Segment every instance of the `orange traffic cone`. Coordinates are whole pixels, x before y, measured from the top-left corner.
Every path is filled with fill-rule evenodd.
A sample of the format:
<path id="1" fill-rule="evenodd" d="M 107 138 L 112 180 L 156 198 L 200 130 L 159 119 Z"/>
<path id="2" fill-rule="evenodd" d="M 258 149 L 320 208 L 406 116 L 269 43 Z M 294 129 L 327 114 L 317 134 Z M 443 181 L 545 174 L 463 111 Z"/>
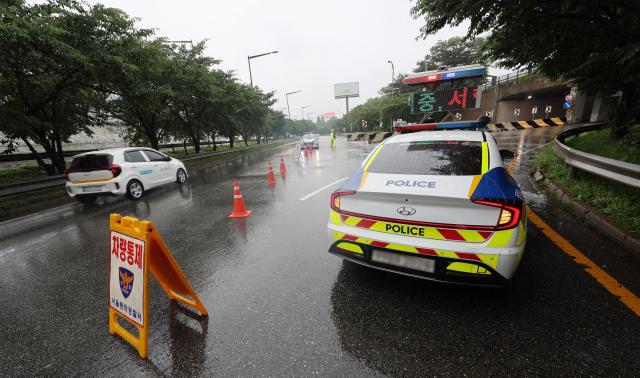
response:
<path id="1" fill-rule="evenodd" d="M 244 218 L 248 217 L 251 213 L 251 211 L 246 209 L 244 202 L 238 183 L 235 181 L 233 182 L 234 188 L 234 208 L 232 213 L 227 217 L 232 218 Z"/>
<path id="2" fill-rule="evenodd" d="M 282 156 L 281 155 L 280 162 L 279 170 L 282 175 L 286 174 L 287 171 L 285 165 L 284 161 Z"/>
<path id="3" fill-rule="evenodd" d="M 275 175 L 274 174 L 271 163 L 269 163 L 267 178 L 267 184 L 270 185 L 275 185 L 276 183 Z"/>

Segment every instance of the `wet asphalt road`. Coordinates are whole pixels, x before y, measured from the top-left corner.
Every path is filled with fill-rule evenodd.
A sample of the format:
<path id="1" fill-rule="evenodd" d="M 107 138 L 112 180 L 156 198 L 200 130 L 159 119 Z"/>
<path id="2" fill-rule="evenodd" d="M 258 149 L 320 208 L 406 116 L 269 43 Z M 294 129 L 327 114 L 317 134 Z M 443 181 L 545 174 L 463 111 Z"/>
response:
<path id="1" fill-rule="evenodd" d="M 321 139 L 321 149 L 308 159 L 293 158 L 292 148 L 258 152 L 210 169 L 194 172 L 186 186 L 173 185 L 149 192 L 142 201 L 111 200 L 94 206 L 69 205 L 0 225 L 0 329 L 0 376 L 128 376 L 135 375 L 198 376 L 454 376 L 555 375 L 631 376 L 640 374 L 640 323 L 635 315 L 530 223 L 525 256 L 511 286 L 503 290 L 445 285 L 353 266 L 328 253 L 327 223 L 330 188 L 306 200 L 298 199 L 336 180 L 350 175 L 372 147 L 340 138 L 336 152 L 328 149 L 328 139 Z M 149 359 L 145 361 L 125 342 L 108 334 L 108 216 L 111 211 L 153 221 L 210 313 L 209 319 L 194 317 L 171 302 L 151 278 Z M 579 249 L 634 293 L 640 293 L 639 264 L 629 253 L 550 206 L 527 182 L 528 166 L 535 153 L 527 153 L 517 164 L 515 174 L 532 208 Z M 520 153 L 551 140 L 557 129 L 536 130 L 497 134 L 500 145 Z M 265 185 L 266 162 L 285 154 L 289 174 L 272 189 Z M 230 220 L 233 178 L 238 180 L 251 215 L 247 220 Z"/>

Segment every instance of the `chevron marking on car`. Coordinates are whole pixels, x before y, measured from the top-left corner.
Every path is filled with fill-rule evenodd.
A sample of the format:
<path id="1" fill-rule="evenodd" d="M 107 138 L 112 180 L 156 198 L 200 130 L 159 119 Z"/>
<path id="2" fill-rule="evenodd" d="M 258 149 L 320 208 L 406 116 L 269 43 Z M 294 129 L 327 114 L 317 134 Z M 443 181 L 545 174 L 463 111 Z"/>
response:
<path id="1" fill-rule="evenodd" d="M 472 242 L 484 242 L 492 235 L 492 231 L 486 231 L 466 230 L 429 227 L 401 224 L 382 221 L 378 221 L 352 216 L 341 215 L 342 222 L 350 226 L 368 229 L 374 231 L 425 238 L 429 239 L 450 240 Z"/>
<path id="2" fill-rule="evenodd" d="M 399 251 L 419 254 L 437 257 L 442 257 L 483 263 L 495 269 L 498 265 L 499 255 L 481 254 L 438 249 L 430 249 L 410 246 L 399 244 L 383 242 L 375 240 L 338 232 L 334 232 L 334 240 L 343 240 L 355 243 L 368 245 L 373 247 L 384 248 Z"/>

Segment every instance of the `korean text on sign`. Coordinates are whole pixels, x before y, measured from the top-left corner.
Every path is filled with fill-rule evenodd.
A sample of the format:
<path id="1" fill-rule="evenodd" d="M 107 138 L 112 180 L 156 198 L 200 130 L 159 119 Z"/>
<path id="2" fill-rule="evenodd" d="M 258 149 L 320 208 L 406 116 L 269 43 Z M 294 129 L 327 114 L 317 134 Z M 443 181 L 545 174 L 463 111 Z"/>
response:
<path id="1" fill-rule="evenodd" d="M 144 250 L 144 244 L 138 243 L 131 239 L 122 237 L 112 232 L 111 239 L 111 253 L 123 262 L 126 262 L 130 265 L 136 265 L 140 269 L 142 269 L 142 261 Z"/>

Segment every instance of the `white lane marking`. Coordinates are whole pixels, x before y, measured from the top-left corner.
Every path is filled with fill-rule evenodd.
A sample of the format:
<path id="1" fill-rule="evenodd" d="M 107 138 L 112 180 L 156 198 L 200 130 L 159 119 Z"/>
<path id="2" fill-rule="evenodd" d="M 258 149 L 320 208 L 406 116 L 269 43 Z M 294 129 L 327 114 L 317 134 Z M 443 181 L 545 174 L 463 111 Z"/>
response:
<path id="1" fill-rule="evenodd" d="M 305 196 L 300 198 L 299 201 L 304 201 L 325 190 L 331 187 L 348 179 L 350 177 L 344 177 L 320 188 L 310 193 Z"/>

